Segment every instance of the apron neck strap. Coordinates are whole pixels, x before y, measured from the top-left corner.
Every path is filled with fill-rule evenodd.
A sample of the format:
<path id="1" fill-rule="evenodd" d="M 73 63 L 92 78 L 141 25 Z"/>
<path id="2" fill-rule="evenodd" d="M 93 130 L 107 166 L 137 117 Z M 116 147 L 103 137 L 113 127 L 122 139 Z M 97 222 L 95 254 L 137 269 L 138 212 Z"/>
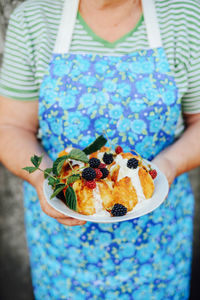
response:
<path id="1" fill-rule="evenodd" d="M 54 49 L 54 53 L 61 54 L 68 53 L 70 47 L 73 31 L 75 25 L 77 14 L 79 3 L 80 0 L 65 0 L 62 15 L 60 24 L 58 32 Z M 154 0 L 142 0 L 143 13 L 147 31 L 148 40 L 150 48 L 154 48 L 161 47 L 162 45 L 158 21 L 157 19 Z"/>
<path id="2" fill-rule="evenodd" d="M 147 33 L 148 39 L 149 44 L 150 48 L 157 48 L 162 46 L 162 42 L 161 38 L 159 25 L 156 12 L 155 4 L 155 0 L 142 0 L 142 4 L 143 10 L 144 19 L 146 26 Z"/>
<path id="3" fill-rule="evenodd" d="M 55 45 L 54 48 L 54 53 L 58 53 L 62 54 L 70 52 L 69 51 L 70 46 L 73 32 L 76 20 L 79 3 L 79 0 L 65 0 L 61 19 L 60 25 L 59 27 Z"/>

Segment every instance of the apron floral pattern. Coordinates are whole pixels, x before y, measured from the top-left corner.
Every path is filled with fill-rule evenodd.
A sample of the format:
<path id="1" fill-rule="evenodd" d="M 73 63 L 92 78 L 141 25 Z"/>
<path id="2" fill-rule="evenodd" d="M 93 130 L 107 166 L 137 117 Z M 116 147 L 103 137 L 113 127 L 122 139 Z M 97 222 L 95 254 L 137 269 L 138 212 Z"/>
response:
<path id="1" fill-rule="evenodd" d="M 95 133 L 100 134 L 105 130 L 114 144 L 120 144 L 126 152 L 133 148 L 147 159 L 151 159 L 162 149 L 173 141 L 177 122 L 180 112 L 180 105 L 174 80 L 170 73 L 169 66 L 162 48 L 154 50 L 143 51 L 119 57 L 113 56 L 89 55 L 75 55 L 71 54 L 61 55 L 55 54 L 50 67 L 50 75 L 45 75 L 41 88 L 39 113 L 40 117 L 40 125 L 42 132 L 43 143 L 47 151 L 51 148 L 50 154 L 56 160 L 57 153 L 70 144 L 83 148 L 94 140 Z"/>
<path id="2" fill-rule="evenodd" d="M 58 299 L 77 300 L 90 299 L 125 300 L 132 299 L 137 300 L 158 299 L 188 299 L 189 287 L 191 252 L 193 205 L 193 197 L 187 175 L 185 174 L 175 179 L 170 191 L 168 198 L 160 207 L 151 213 L 140 218 L 120 223 L 106 224 L 87 223 L 83 226 L 71 227 L 65 227 L 42 212 L 35 191 L 29 184 L 25 183 L 25 218 L 28 244 L 30 253 L 34 291 L 37 300 L 43 299 L 47 300 Z M 147 159 L 151 159 L 163 149 L 174 141 L 174 134 L 180 111 L 180 102 L 178 98 L 178 92 L 165 55 L 163 48 L 157 48 L 121 56 L 109 56 L 84 54 L 54 54 L 41 86 L 39 105 L 39 115 L 42 144 L 52 159 L 56 158 L 59 151 L 69 145 L 83 148 L 94 139 L 95 134 L 101 134 L 104 128 L 113 142 L 122 146 L 125 151 L 134 149 Z"/>

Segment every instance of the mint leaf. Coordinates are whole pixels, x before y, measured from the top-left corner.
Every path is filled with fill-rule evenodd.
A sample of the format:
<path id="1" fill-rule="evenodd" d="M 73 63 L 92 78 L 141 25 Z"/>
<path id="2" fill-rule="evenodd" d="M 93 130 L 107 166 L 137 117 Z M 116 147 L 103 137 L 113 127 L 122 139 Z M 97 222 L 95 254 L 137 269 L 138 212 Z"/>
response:
<path id="1" fill-rule="evenodd" d="M 37 170 L 37 167 L 24 167 L 23 170 L 28 171 L 26 172 L 32 173 Z"/>
<path id="2" fill-rule="evenodd" d="M 100 135 L 96 140 L 83 150 L 83 152 L 87 155 L 88 155 L 95 152 L 99 150 L 106 144 L 107 140 L 103 135 Z"/>
<path id="3" fill-rule="evenodd" d="M 67 206 L 71 209 L 75 211 L 77 211 L 77 200 L 76 195 L 72 187 L 69 186 L 65 192 L 65 197 Z"/>
<path id="4" fill-rule="evenodd" d="M 80 179 L 80 175 L 78 174 L 74 174 L 72 175 L 69 177 L 68 177 L 67 181 L 67 185 L 69 185 L 73 183 L 79 179 Z"/>
<path id="5" fill-rule="evenodd" d="M 43 155 L 39 157 L 40 156 L 34 155 L 35 156 L 31 157 L 31 162 L 32 162 L 34 166 L 38 168 L 42 160 L 43 156 Z"/>
<path id="6" fill-rule="evenodd" d="M 48 177 L 48 184 L 54 187 L 54 186 L 60 182 L 58 179 L 52 177 Z"/>
<path id="7" fill-rule="evenodd" d="M 84 152 L 79 149 L 72 149 L 68 155 L 68 158 L 71 159 L 77 160 L 85 163 L 88 163 L 89 160 L 87 156 Z"/>
<path id="8" fill-rule="evenodd" d="M 64 189 L 65 185 L 64 183 L 58 183 L 60 184 L 56 184 L 54 191 L 54 192 L 51 196 L 51 200 L 53 198 L 60 192 Z"/>
<path id="9" fill-rule="evenodd" d="M 52 172 L 52 168 L 48 168 L 44 170 L 44 177 L 45 179 L 48 178 L 49 174 Z"/>
<path id="10" fill-rule="evenodd" d="M 68 157 L 68 155 L 64 155 L 64 156 L 58 158 L 54 161 L 52 171 L 53 169 L 53 173 L 58 176 L 60 174 L 62 167 L 64 163 Z"/>

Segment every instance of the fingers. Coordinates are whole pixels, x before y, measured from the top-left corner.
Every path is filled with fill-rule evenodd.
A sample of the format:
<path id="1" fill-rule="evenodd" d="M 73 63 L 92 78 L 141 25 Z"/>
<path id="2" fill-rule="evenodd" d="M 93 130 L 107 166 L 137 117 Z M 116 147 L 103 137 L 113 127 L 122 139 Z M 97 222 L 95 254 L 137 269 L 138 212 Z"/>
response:
<path id="1" fill-rule="evenodd" d="M 38 196 L 39 198 L 42 211 L 49 216 L 55 219 L 60 223 L 64 225 L 70 226 L 83 225 L 87 222 L 83 221 L 69 217 L 59 212 L 50 206 L 47 201 L 43 193 L 43 191 L 41 187 L 39 187 L 37 191 L 38 192 Z"/>
<path id="2" fill-rule="evenodd" d="M 64 225 L 70 226 L 83 225 L 87 222 L 83 221 L 69 217 L 63 214 L 58 212 L 54 209 L 46 202 L 45 204 L 44 202 L 42 206 L 41 204 L 42 211 L 49 216 L 56 219 L 58 222 Z"/>
<path id="3" fill-rule="evenodd" d="M 64 219 L 56 218 L 56 220 L 60 223 L 64 225 L 71 226 L 78 226 L 86 224 L 86 223 L 87 222 L 76 219 L 67 217 Z"/>
<path id="4" fill-rule="evenodd" d="M 46 201 L 46 200 L 41 199 L 40 203 L 42 211 L 49 216 L 57 219 L 57 218 L 61 219 L 65 219 L 66 217 L 67 216 L 59 212 L 50 206 Z"/>

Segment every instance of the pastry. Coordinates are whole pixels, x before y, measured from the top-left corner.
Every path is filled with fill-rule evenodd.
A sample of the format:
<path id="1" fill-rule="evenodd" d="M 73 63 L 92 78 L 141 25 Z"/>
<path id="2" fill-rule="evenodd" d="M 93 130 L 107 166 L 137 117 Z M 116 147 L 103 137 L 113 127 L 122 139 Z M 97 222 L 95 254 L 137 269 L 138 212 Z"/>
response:
<path id="1" fill-rule="evenodd" d="M 51 168 L 43 170 L 39 168 L 43 157 L 35 155 L 31 157 L 31 161 L 34 166 L 22 168 L 31 174 L 37 170 L 42 171 L 46 180 L 53 190 L 51 198 L 57 197 L 63 201 L 69 208 L 82 214 L 103 216 L 107 215 L 116 216 L 122 216 L 133 210 L 136 205 L 140 202 L 151 198 L 154 192 L 154 183 L 157 173 L 155 169 L 151 169 L 151 165 L 146 165 L 141 156 L 134 151 L 125 153 L 121 146 L 117 146 L 114 151 L 111 148 L 105 147 L 107 141 L 103 135 L 99 135 L 96 140 L 83 150 L 75 148 L 69 147 L 62 151 L 54 162 Z"/>
<path id="2" fill-rule="evenodd" d="M 117 215 L 122 215 L 133 210 L 137 203 L 152 197 L 154 190 L 154 181 L 151 175 L 152 170 L 147 165 L 146 167 L 140 156 L 130 153 L 124 153 L 121 147 L 119 145 L 115 150 L 115 152 L 111 151 L 110 148 L 104 146 L 99 150 L 87 156 L 90 160 L 86 163 L 71 159 L 66 161 L 63 165 L 60 174 L 61 183 L 62 182 L 66 184 L 64 191 L 65 192 L 69 186 L 72 188 L 75 193 L 77 202 L 77 211 L 82 214 L 89 215 L 107 215 L 113 212 Z M 68 178 L 74 174 L 79 174 L 77 179 L 73 182 L 67 185 Z M 59 156 L 68 155 L 73 148 L 68 148 L 61 152 Z"/>

